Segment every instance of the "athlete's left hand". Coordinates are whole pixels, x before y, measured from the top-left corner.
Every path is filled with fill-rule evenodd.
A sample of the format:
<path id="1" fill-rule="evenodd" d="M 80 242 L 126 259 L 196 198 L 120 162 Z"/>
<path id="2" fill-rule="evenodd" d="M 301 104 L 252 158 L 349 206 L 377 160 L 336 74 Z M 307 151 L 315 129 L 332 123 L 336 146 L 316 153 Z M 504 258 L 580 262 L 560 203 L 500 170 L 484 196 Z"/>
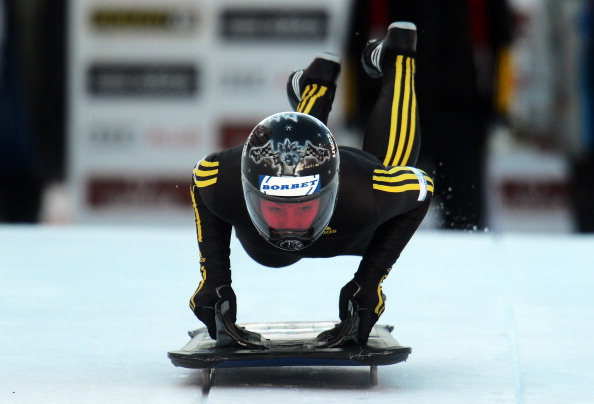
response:
<path id="1" fill-rule="evenodd" d="M 360 320 L 358 334 L 358 341 L 361 346 L 366 345 L 371 331 L 373 327 L 385 309 L 385 303 L 386 297 L 382 291 L 381 282 L 383 278 L 378 282 L 366 282 L 355 278 L 346 284 L 341 290 L 339 300 L 339 315 L 342 322 L 348 317 L 348 309 L 349 299 L 353 298 L 357 302 L 359 307 L 358 314 Z"/>

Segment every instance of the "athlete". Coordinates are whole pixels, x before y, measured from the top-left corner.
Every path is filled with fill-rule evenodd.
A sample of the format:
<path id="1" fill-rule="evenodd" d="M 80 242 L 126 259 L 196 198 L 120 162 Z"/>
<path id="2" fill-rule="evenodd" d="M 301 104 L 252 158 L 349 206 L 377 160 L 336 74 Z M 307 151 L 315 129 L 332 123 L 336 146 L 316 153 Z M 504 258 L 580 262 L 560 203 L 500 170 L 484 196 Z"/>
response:
<path id="1" fill-rule="evenodd" d="M 349 147 L 338 147 L 326 124 L 331 109 L 341 66 L 339 57 L 328 53 L 319 54 L 306 69 L 292 72 L 286 86 L 293 111 L 276 114 L 266 118 L 254 128 L 244 145 L 211 154 L 199 162 L 194 169 L 191 189 L 200 255 L 201 282 L 190 300 L 190 308 L 207 327 L 210 337 L 216 339 L 215 305 L 220 298 L 230 301 L 232 319 L 236 322 L 236 297 L 231 286 L 230 240 L 232 229 L 250 257 L 260 264 L 271 267 L 285 267 L 305 258 L 323 258 L 350 254 L 362 257 L 353 279 L 342 288 L 339 295 L 339 318 L 344 321 L 347 316 L 349 299 L 357 302 L 360 321 L 357 341 L 365 346 L 373 326 L 385 309 L 385 296 L 382 292 L 382 283 L 425 216 L 433 193 L 433 182 L 425 173 L 413 167 L 418 155 L 420 142 L 414 83 L 416 28 L 411 22 L 391 23 L 386 39 L 371 41 L 363 51 L 362 66 L 371 76 L 382 80 L 382 87 L 365 132 L 362 150 Z"/>

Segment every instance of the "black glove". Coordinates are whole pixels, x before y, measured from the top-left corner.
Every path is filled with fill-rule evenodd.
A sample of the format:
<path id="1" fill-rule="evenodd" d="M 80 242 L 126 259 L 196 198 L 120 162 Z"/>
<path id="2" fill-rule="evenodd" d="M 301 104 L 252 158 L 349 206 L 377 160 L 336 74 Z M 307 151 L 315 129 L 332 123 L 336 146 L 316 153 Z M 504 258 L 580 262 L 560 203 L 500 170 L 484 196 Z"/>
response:
<path id="1" fill-rule="evenodd" d="M 211 286 L 205 283 L 194 298 L 196 305 L 193 311 L 200 321 L 201 321 L 206 325 L 210 337 L 216 340 L 217 334 L 215 315 L 215 305 L 220 300 L 225 300 L 229 301 L 229 310 L 230 316 L 233 322 L 236 322 L 237 305 L 235 293 L 230 285 L 215 286 Z"/>
<path id="2" fill-rule="evenodd" d="M 361 346 L 366 345 L 371 331 L 373 327 L 385 309 L 385 303 L 386 297 L 382 291 L 381 286 L 384 276 L 378 283 L 372 282 L 364 282 L 355 278 L 346 284 L 341 290 L 339 300 L 339 316 L 342 321 L 348 318 L 349 303 L 349 299 L 354 299 L 358 304 L 359 327 L 358 334 L 358 341 Z"/>

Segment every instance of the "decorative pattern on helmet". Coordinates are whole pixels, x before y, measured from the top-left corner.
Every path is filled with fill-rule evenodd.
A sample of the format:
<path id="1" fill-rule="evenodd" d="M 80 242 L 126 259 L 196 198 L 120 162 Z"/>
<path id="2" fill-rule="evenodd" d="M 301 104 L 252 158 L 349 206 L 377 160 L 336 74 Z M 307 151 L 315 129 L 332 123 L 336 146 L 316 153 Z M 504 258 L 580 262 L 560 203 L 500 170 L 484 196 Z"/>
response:
<path id="1" fill-rule="evenodd" d="M 249 153 L 249 157 L 256 163 L 260 163 L 264 160 L 277 170 L 277 176 L 299 176 L 299 171 L 305 168 L 311 167 L 322 164 L 330 159 L 330 151 L 326 148 L 314 146 L 308 139 L 305 143 L 305 146 L 301 146 L 297 141 L 293 142 L 289 139 L 285 138 L 284 142 L 277 144 L 277 149 L 275 150 L 271 139 L 263 146 L 252 147 Z"/>

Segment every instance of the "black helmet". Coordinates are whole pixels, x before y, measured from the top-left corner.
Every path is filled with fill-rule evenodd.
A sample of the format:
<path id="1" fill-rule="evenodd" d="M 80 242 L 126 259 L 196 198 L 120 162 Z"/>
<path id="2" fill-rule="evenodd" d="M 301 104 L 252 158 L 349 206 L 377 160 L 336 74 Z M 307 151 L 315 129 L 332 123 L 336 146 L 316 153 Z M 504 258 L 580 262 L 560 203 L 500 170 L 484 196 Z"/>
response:
<path id="1" fill-rule="evenodd" d="M 244 146 L 241 164 L 243 189 L 248 212 L 255 226 L 264 238 L 273 245 L 284 250 L 300 250 L 310 245 L 322 235 L 332 216 L 337 198 L 339 179 L 339 157 L 337 145 L 329 129 L 319 120 L 309 115 L 295 112 L 286 112 L 273 115 L 263 120 L 253 129 Z"/>

